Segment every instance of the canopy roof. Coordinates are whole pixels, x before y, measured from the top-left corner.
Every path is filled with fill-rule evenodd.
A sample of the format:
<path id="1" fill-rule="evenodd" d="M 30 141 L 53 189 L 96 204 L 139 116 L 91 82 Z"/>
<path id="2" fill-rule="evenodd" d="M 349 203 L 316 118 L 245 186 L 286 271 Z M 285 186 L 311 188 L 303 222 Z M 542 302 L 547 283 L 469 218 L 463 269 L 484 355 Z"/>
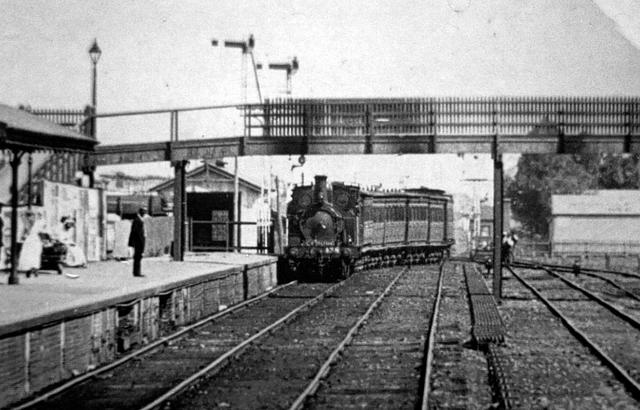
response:
<path id="1" fill-rule="evenodd" d="M 31 114 L 25 111 L 8 106 L 0 103 L 0 149 L 16 149 L 26 151 L 46 150 L 51 151 L 93 151 L 97 141 L 82 134 Z"/>

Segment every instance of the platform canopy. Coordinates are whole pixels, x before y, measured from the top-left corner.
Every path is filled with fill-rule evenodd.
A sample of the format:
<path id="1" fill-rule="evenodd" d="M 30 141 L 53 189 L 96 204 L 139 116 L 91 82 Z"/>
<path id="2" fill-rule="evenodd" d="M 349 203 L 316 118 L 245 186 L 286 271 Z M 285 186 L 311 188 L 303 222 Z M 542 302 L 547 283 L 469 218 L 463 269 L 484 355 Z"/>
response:
<path id="1" fill-rule="evenodd" d="M 17 284 L 17 242 L 18 170 L 21 159 L 25 152 L 43 151 L 88 153 L 94 151 L 97 140 L 77 132 L 31 114 L 25 111 L 8 106 L 0 103 L 0 150 L 11 152 L 12 181 L 11 188 L 11 205 L 12 209 L 11 222 L 11 268 L 9 280 L 9 284 Z"/>
<path id="2" fill-rule="evenodd" d="M 94 150 L 97 140 L 24 111 L 0 103 L 0 149 L 4 150 L 21 151 L 72 151 L 89 152 Z"/>

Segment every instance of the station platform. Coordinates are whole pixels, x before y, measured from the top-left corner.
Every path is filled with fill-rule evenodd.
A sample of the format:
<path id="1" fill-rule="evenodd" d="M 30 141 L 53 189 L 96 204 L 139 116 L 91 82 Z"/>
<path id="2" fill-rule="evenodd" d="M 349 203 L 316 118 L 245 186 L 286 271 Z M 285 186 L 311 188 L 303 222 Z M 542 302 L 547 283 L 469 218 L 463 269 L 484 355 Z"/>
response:
<path id="1" fill-rule="evenodd" d="M 143 345 L 162 336 L 177 327 L 194 322 L 206 316 L 264 292 L 277 285 L 277 258 L 265 255 L 245 254 L 208 253 L 204 254 L 186 254 L 184 262 L 174 262 L 168 257 L 146 258 L 142 260 L 142 278 L 132 277 L 132 261 L 108 261 L 91 263 L 85 268 L 65 268 L 62 276 L 52 271 L 41 271 L 37 277 L 19 274 L 19 285 L 7 285 L 7 275 L 0 276 L 0 354 L 0 391 L 4 392 L 0 401 L 0 409 L 49 386 L 115 360 L 119 354 Z"/>

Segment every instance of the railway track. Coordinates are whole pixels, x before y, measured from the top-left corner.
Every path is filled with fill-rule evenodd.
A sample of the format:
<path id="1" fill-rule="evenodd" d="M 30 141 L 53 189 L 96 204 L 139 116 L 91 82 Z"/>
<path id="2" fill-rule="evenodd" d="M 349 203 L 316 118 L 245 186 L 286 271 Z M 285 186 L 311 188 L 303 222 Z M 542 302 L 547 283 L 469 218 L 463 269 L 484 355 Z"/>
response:
<path id="1" fill-rule="evenodd" d="M 255 341 L 267 335 L 338 289 L 343 284 L 299 284 L 292 283 L 276 288 L 264 295 L 257 297 L 200 321 L 118 360 L 111 364 L 86 374 L 38 396 L 20 405 L 15 409 L 94 409 L 99 408 L 128 409 L 151 408 L 157 407 L 204 376 L 216 372 Z"/>
<path id="2" fill-rule="evenodd" d="M 570 333 L 592 352 L 601 362 L 605 364 L 636 400 L 640 400 L 640 352 L 637 348 L 640 341 L 640 324 L 633 318 L 592 292 L 549 269 L 534 272 L 524 269 L 517 274 L 512 268 L 508 268 L 509 272 L 555 315 L 560 320 Z"/>
<path id="3" fill-rule="evenodd" d="M 84 375 L 30 400 L 16 408 L 55 409 L 111 408 L 115 409 L 190 408 L 267 408 L 379 407 L 390 408 L 427 407 L 432 381 L 430 377 L 435 352 L 444 345 L 438 341 L 437 321 L 444 280 L 442 266 L 395 266 L 356 274 L 338 284 L 289 284 L 187 327 L 107 366 Z"/>
<path id="4" fill-rule="evenodd" d="M 309 408 L 415 408 L 427 403 L 433 347 L 437 325 L 437 314 L 440 304 L 443 266 L 406 270 L 398 280 L 387 287 L 387 292 L 380 295 L 363 316 L 359 319 L 321 367 L 316 376 L 291 406 L 290 409 Z"/>
<path id="5" fill-rule="evenodd" d="M 628 273 L 591 269 L 587 270 L 581 269 L 578 274 L 573 273 L 573 267 L 562 266 L 559 268 L 554 268 L 548 265 L 539 265 L 518 263 L 517 266 L 533 269 L 541 269 L 556 275 L 561 275 L 576 284 L 599 296 L 599 297 L 616 306 L 628 315 L 635 317 L 635 319 L 640 320 L 640 278 Z"/>
<path id="6" fill-rule="evenodd" d="M 472 265 L 464 263 L 446 263 L 442 287 L 442 297 L 435 343 L 432 350 L 433 360 L 428 401 L 428 408 L 447 409 L 460 409 L 464 408 L 485 409 L 498 407 L 499 399 L 493 397 L 495 388 L 488 369 L 486 355 L 471 342 L 472 331 L 475 325 L 471 312 L 470 299 L 464 271 Z"/>
<path id="7" fill-rule="evenodd" d="M 545 268 L 553 270 L 557 272 L 573 272 L 573 265 L 564 265 L 540 263 L 524 260 L 518 260 L 511 263 L 511 266 L 533 269 L 543 269 Z M 615 276 L 640 280 L 640 274 L 630 272 L 618 271 L 603 269 L 583 267 L 581 265 L 580 270 L 581 273 L 610 274 Z M 481 261 L 477 261 L 477 263 L 482 263 Z"/>
<path id="8" fill-rule="evenodd" d="M 399 313 L 398 298 L 402 298 L 401 288 L 405 289 L 405 297 L 411 298 L 406 286 L 420 276 L 424 282 L 431 280 L 435 283 L 435 278 L 428 279 L 429 267 L 394 267 L 354 275 L 338 290 L 295 320 L 248 350 L 230 366 L 200 384 L 194 389 L 172 401 L 171 408 L 207 409 L 212 408 L 295 408 L 313 404 L 308 400 L 316 391 L 320 392 L 338 368 L 347 362 L 333 364 L 338 357 L 348 358 L 356 351 L 366 354 L 366 346 L 358 344 L 362 335 L 369 334 L 370 324 L 381 323 L 387 309 L 393 306 L 392 312 Z M 402 345 L 402 339 L 396 342 L 395 350 L 387 349 L 391 356 L 370 357 L 368 372 L 377 369 L 378 376 L 384 375 L 383 363 L 390 358 L 410 366 L 410 373 L 419 377 L 406 379 L 412 382 L 413 389 L 399 388 L 394 392 L 416 401 L 420 391 L 420 379 L 416 369 L 421 367 L 423 338 L 415 343 L 415 331 L 425 337 L 429 317 L 421 316 L 421 323 Z M 351 400 L 357 404 L 358 391 L 346 388 L 342 392 L 347 404 Z M 389 348 L 389 341 L 382 337 L 377 340 L 379 346 L 369 344 L 368 348 L 372 350 Z M 408 311 L 430 309 L 432 301 L 419 309 L 413 305 Z M 413 300 L 427 288 L 413 289 Z M 361 373 L 363 385 L 373 380 Z M 389 381 L 388 376 L 398 374 L 391 372 L 379 382 Z M 341 378 L 346 384 L 354 380 Z M 393 337 L 393 332 L 386 337 Z"/>

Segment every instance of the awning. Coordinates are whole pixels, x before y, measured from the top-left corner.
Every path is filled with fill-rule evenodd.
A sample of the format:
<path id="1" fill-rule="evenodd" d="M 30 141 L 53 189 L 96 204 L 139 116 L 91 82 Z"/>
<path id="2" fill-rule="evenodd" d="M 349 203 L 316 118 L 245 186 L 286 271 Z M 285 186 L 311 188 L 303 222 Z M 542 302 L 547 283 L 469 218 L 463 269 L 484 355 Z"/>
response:
<path id="1" fill-rule="evenodd" d="M 97 141 L 76 131 L 59 125 L 19 109 L 8 106 L 0 103 L 0 149 L 27 151 L 28 152 L 41 150 L 56 151 L 93 151 Z"/>
<path id="2" fill-rule="evenodd" d="M 0 103 L 0 150 L 7 150 L 12 152 L 11 163 L 12 169 L 11 200 L 12 213 L 11 218 L 11 269 L 8 284 L 18 284 L 17 269 L 17 241 L 18 169 L 21 159 L 25 152 L 42 151 L 65 152 L 93 152 L 98 141 L 80 133 L 36 116 L 25 111 L 8 106 Z"/>

